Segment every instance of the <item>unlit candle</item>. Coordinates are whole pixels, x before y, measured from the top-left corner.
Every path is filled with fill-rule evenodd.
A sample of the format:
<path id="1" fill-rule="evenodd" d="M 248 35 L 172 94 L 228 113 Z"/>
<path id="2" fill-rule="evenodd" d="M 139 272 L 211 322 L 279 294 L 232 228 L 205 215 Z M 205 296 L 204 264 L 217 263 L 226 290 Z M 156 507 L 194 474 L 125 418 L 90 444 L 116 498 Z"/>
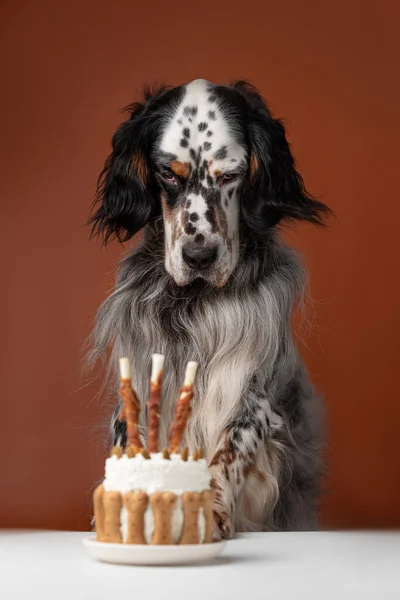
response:
<path id="1" fill-rule="evenodd" d="M 125 357 L 119 359 L 120 373 L 121 380 L 122 379 L 127 380 L 127 379 L 131 379 L 131 371 L 129 359 Z"/>
<path id="2" fill-rule="evenodd" d="M 152 363 L 151 382 L 155 383 L 156 384 L 158 383 L 159 377 L 163 369 L 165 357 L 161 354 L 153 354 L 152 357 Z"/>
<path id="3" fill-rule="evenodd" d="M 184 382 L 184 386 L 188 386 L 193 384 L 197 370 L 198 366 L 198 363 L 194 361 L 190 361 L 187 365 Z"/>

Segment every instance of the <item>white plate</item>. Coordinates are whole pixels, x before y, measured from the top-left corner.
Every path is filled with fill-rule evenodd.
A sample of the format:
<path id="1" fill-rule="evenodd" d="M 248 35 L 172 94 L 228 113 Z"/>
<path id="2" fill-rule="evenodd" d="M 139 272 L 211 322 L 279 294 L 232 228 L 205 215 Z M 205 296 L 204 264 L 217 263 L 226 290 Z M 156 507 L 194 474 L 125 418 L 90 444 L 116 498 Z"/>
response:
<path id="1" fill-rule="evenodd" d="M 217 542 L 205 544 L 183 545 L 141 545 L 110 543 L 99 542 L 93 537 L 83 538 L 83 543 L 91 557 L 100 561 L 119 564 L 146 565 L 162 565 L 181 564 L 212 560 L 221 554 L 226 544 L 226 541 Z"/>

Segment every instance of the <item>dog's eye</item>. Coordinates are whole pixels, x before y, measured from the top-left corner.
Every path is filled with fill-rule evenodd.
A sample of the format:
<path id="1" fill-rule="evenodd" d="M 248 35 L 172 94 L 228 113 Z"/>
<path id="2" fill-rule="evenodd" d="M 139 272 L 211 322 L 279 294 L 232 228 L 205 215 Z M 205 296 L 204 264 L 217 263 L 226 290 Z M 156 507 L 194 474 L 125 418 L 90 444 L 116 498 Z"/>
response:
<path id="1" fill-rule="evenodd" d="M 175 175 L 170 171 L 164 171 L 160 174 L 163 180 L 172 185 L 177 185 L 177 179 Z"/>
<path id="2" fill-rule="evenodd" d="M 237 177 L 239 175 L 232 173 L 224 173 L 220 178 L 220 183 L 223 185 L 233 182 Z"/>

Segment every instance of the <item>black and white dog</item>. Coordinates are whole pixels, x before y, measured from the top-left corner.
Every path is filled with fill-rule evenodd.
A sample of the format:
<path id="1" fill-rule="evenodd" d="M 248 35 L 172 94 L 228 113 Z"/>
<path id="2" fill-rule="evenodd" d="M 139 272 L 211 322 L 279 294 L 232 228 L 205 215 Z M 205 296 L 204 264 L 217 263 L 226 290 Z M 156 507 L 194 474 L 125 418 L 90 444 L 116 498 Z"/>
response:
<path id="1" fill-rule="evenodd" d="M 143 228 L 143 243 L 122 261 L 115 290 L 105 301 L 98 314 L 92 360 L 104 356 L 107 347 L 111 346 L 115 370 L 118 357 L 127 355 L 131 360 L 134 385 L 143 404 L 141 428 L 145 434 L 149 371 L 153 351 L 166 354 L 160 434 L 165 447 L 179 387 L 188 360 L 199 361 L 193 409 L 184 444 L 192 451 L 200 447 L 206 452 L 217 490 L 215 510 L 216 530 L 226 538 L 239 531 L 315 529 L 321 470 L 321 407 L 294 344 L 291 329 L 291 313 L 303 290 L 303 271 L 296 256 L 277 237 L 277 226 L 287 220 L 304 220 L 321 225 L 330 209 L 308 195 L 294 162 L 281 121 L 274 119 L 256 90 L 244 81 L 228 87 L 197 79 L 186 85 L 145 94 L 144 102 L 130 105 L 128 120 L 119 127 L 112 140 L 112 151 L 99 178 L 98 194 L 92 219 L 93 231 L 107 241 L 113 237 L 126 241 Z M 126 444 L 125 426 L 117 421 L 118 406 L 112 420 L 114 443 Z"/>

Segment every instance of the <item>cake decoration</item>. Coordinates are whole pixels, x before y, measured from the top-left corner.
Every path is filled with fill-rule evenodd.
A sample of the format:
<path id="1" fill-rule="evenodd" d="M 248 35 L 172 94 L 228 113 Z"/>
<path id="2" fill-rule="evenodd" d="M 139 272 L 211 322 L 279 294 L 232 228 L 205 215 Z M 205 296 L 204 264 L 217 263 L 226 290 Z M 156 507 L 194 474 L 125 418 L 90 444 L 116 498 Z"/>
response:
<path id="1" fill-rule="evenodd" d="M 194 393 L 193 386 L 197 368 L 197 362 L 188 362 L 183 385 L 179 391 L 175 413 L 169 436 L 169 446 L 159 451 L 159 424 L 161 404 L 164 355 L 153 354 L 148 404 L 148 434 L 147 445 L 143 445 L 139 432 L 140 402 L 132 386 L 130 365 L 127 358 L 120 358 L 120 395 L 122 403 L 119 419 L 126 421 L 127 443 L 125 449 L 115 445 L 106 461 L 105 478 L 95 491 L 93 496 L 97 541 L 108 543 L 167 545 L 210 543 L 213 539 L 213 508 L 215 492 L 211 488 L 211 476 L 201 448 L 191 454 L 186 447 L 181 448 L 184 433 L 191 411 L 191 405 Z"/>
<path id="2" fill-rule="evenodd" d="M 188 363 L 185 376 L 184 384 L 180 390 L 176 406 L 175 418 L 171 428 L 169 441 L 171 452 L 177 452 L 179 448 L 187 422 L 191 412 L 191 401 L 193 397 L 193 384 L 197 369 L 197 363 L 192 361 Z"/>
<path id="3" fill-rule="evenodd" d="M 148 407 L 148 419 L 149 423 L 148 428 L 148 449 L 150 453 L 154 453 L 158 451 L 158 438 L 159 430 L 160 408 L 161 394 L 162 376 L 162 372 L 164 361 L 164 356 L 160 354 L 153 354 L 153 360 L 152 371 L 150 383 L 150 397 L 147 405 Z"/>
<path id="4" fill-rule="evenodd" d="M 144 515 L 148 505 L 148 498 L 147 494 L 141 491 L 135 492 L 131 491 L 124 495 L 124 505 L 127 510 L 128 516 L 127 536 L 125 542 L 128 544 L 146 544 L 144 529 Z"/>
<path id="5" fill-rule="evenodd" d="M 131 376 L 129 360 L 126 358 L 121 358 L 119 362 L 120 366 L 120 388 L 119 393 L 123 402 L 123 406 L 119 415 L 119 421 L 126 420 L 126 425 L 127 437 L 130 444 L 136 452 L 142 448 L 138 427 L 138 423 L 140 410 L 140 403 L 132 386 L 131 381 Z"/>
<path id="6" fill-rule="evenodd" d="M 153 544 L 172 545 L 174 542 L 172 535 L 171 520 L 172 522 L 172 514 L 176 503 L 177 497 L 174 493 L 168 492 L 156 492 L 151 495 L 151 504 L 153 511 L 155 523 L 155 528 L 151 543 Z"/>

